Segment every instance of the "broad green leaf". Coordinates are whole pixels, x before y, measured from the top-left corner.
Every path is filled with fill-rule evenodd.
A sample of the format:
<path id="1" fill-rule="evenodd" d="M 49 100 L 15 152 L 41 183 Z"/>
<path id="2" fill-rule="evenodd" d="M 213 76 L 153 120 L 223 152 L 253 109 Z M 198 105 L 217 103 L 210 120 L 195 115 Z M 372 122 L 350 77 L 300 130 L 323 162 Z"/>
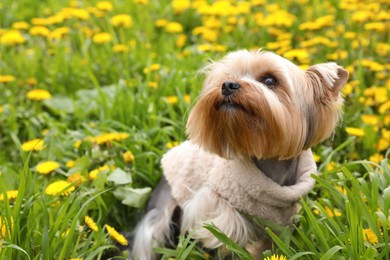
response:
<path id="1" fill-rule="evenodd" d="M 112 182 L 116 185 L 123 185 L 132 183 L 132 179 L 130 174 L 127 173 L 120 168 L 116 168 L 108 177 L 107 180 Z"/>
<path id="2" fill-rule="evenodd" d="M 142 208 L 145 204 L 151 192 L 151 188 L 150 187 L 142 188 L 121 187 L 119 188 L 115 189 L 113 193 L 115 197 L 121 200 L 122 204 L 132 207 L 138 208 Z"/>

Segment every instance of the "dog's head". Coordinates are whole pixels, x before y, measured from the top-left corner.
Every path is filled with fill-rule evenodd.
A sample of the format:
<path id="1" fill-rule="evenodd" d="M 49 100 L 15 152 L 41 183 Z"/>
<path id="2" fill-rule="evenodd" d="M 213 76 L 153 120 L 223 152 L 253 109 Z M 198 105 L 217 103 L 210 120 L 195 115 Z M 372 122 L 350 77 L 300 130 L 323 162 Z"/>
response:
<path id="1" fill-rule="evenodd" d="M 347 82 L 348 74 L 346 70 L 334 63 L 317 64 L 304 71 L 289 61 L 271 52 L 241 50 L 229 54 L 220 61 L 211 63 L 203 69 L 207 74 L 200 98 L 189 115 L 187 126 L 187 133 L 191 141 L 200 145 L 206 150 L 225 158 L 236 156 L 263 158 L 269 158 L 274 157 L 284 159 L 296 157 L 304 150 L 324 140 L 333 132 L 341 116 L 342 98 L 339 92 Z"/>

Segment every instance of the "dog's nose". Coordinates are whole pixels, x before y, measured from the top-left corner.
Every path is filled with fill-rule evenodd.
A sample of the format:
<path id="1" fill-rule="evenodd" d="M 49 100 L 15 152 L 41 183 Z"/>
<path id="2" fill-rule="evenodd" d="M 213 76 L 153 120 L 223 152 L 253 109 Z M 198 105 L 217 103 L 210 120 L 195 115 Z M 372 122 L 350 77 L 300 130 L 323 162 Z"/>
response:
<path id="1" fill-rule="evenodd" d="M 240 88 L 240 84 L 236 82 L 232 81 L 227 81 L 222 84 L 222 93 L 224 96 L 228 96 L 232 94 Z"/>

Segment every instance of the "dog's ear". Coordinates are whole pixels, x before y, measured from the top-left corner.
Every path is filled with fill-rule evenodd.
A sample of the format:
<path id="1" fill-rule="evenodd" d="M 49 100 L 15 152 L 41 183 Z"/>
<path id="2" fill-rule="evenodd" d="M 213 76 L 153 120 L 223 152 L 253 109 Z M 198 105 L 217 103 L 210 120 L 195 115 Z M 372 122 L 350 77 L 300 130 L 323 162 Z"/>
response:
<path id="1" fill-rule="evenodd" d="M 320 85 L 324 88 L 329 90 L 332 96 L 335 98 L 339 97 L 339 94 L 345 85 L 348 79 L 349 74 L 347 70 L 346 70 L 340 66 L 333 62 L 329 62 L 327 63 L 323 63 L 314 65 L 308 68 L 305 74 L 312 84 Z"/>

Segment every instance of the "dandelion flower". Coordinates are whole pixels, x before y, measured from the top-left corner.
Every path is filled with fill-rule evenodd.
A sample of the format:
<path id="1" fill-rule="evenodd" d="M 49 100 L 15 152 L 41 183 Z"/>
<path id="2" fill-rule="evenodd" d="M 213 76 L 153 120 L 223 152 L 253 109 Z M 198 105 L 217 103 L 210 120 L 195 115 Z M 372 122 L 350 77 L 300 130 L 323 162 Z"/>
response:
<path id="1" fill-rule="evenodd" d="M 363 129 L 359 128 L 350 127 L 346 127 L 345 129 L 348 134 L 354 136 L 361 137 L 365 135 L 363 134 L 365 134 Z"/>
<path id="2" fill-rule="evenodd" d="M 128 163 L 132 163 L 134 161 L 134 157 L 133 153 L 129 150 L 130 151 L 127 151 L 122 155 L 125 162 Z"/>
<path id="3" fill-rule="evenodd" d="M 67 182 L 72 183 L 74 183 L 75 187 L 76 186 L 82 185 L 80 184 L 86 181 L 86 178 L 83 176 L 82 176 L 80 172 L 77 172 L 71 175 L 67 178 Z"/>
<path id="4" fill-rule="evenodd" d="M 111 238 L 112 238 L 119 243 L 124 246 L 128 245 L 128 241 L 127 240 L 123 235 L 119 233 L 112 227 L 106 224 L 105 226 Z"/>
<path id="5" fill-rule="evenodd" d="M 27 92 L 27 98 L 31 100 L 35 100 L 40 101 L 48 99 L 49 99 L 53 96 L 47 90 L 41 89 L 34 89 Z"/>
<path id="6" fill-rule="evenodd" d="M 170 22 L 165 26 L 165 30 L 169 33 L 179 33 L 183 32 L 183 27 L 180 23 L 176 22 Z"/>
<path id="7" fill-rule="evenodd" d="M 0 75 L 0 83 L 6 83 L 13 82 L 15 79 L 15 77 L 11 75 Z"/>
<path id="8" fill-rule="evenodd" d="M 166 102 L 170 104 L 176 104 L 178 101 L 178 97 L 176 96 L 169 96 L 165 97 Z"/>
<path id="9" fill-rule="evenodd" d="M 45 162 L 39 163 L 36 167 L 36 171 L 41 174 L 45 174 L 46 175 L 59 168 L 60 166 L 60 164 L 54 161 L 47 161 Z"/>
<path id="10" fill-rule="evenodd" d="M 16 199 L 18 195 L 18 190 L 10 190 L 6 192 L 8 200 L 10 201 Z M 2 192 L 0 195 L 0 201 L 3 201 L 4 199 L 4 195 Z"/>
<path id="11" fill-rule="evenodd" d="M 370 228 L 366 229 L 363 229 L 363 236 L 364 240 L 369 242 L 370 243 L 374 245 L 374 244 L 378 244 L 378 238 L 374 231 Z"/>
<path id="12" fill-rule="evenodd" d="M 91 217 L 87 216 L 85 216 L 84 220 L 86 225 L 92 230 L 94 231 L 98 231 L 98 227 L 97 225 Z"/>
<path id="13" fill-rule="evenodd" d="M 159 28 L 164 27 L 168 24 L 168 21 L 164 19 L 159 19 L 155 21 L 155 26 Z"/>
<path id="14" fill-rule="evenodd" d="M 97 8 L 102 11 L 111 11 L 113 8 L 113 6 L 111 2 L 107 1 L 102 1 L 97 3 Z"/>
<path id="15" fill-rule="evenodd" d="M 109 42 L 113 39 L 112 38 L 111 34 L 110 34 L 106 32 L 102 32 L 102 33 L 95 34 L 92 39 L 94 43 L 101 44 Z"/>
<path id="16" fill-rule="evenodd" d="M 189 8 L 190 8 L 191 2 L 187 0 L 173 0 L 172 3 L 173 11 L 174 9 L 175 13 L 179 14 L 183 12 Z"/>
<path id="17" fill-rule="evenodd" d="M 35 139 L 28 141 L 24 143 L 23 143 L 21 147 L 23 151 L 39 151 L 43 149 L 44 141 L 45 140 L 39 139 Z"/>
<path id="18" fill-rule="evenodd" d="M 0 36 L 0 43 L 5 45 L 10 46 L 21 44 L 25 42 L 26 40 L 18 30 L 11 30 L 6 32 Z"/>
<path id="19" fill-rule="evenodd" d="M 61 191 L 61 195 L 64 196 L 69 196 L 71 192 L 75 190 L 75 187 L 68 182 L 66 181 L 61 180 L 52 183 L 47 186 L 45 190 L 45 193 L 49 195 L 56 195 L 60 193 Z"/>
<path id="20" fill-rule="evenodd" d="M 12 24 L 12 28 L 16 30 L 25 30 L 29 28 L 31 26 L 26 22 L 22 21 L 20 22 L 16 22 Z"/>
<path id="21" fill-rule="evenodd" d="M 94 180 L 97 179 L 98 174 L 101 172 L 108 170 L 110 170 L 110 167 L 108 165 L 104 165 L 100 167 L 89 172 L 88 177 L 90 180 Z"/>
<path id="22" fill-rule="evenodd" d="M 121 44 L 116 44 L 118 45 L 114 45 L 112 49 L 113 52 L 116 53 L 120 53 L 127 52 L 129 48 L 127 45 Z"/>
<path id="23" fill-rule="evenodd" d="M 286 256 L 281 255 L 277 255 L 273 254 L 272 256 L 264 258 L 266 259 L 264 260 L 287 260 Z"/>
<path id="24" fill-rule="evenodd" d="M 12 216 L 10 220 L 11 223 L 9 223 L 8 218 L 3 217 L 3 219 L 0 215 L 0 228 L 1 232 L 0 237 L 3 238 L 7 236 L 7 234 L 9 238 L 11 234 L 11 230 L 13 229 L 13 220 Z"/>
<path id="25" fill-rule="evenodd" d="M 50 32 L 50 31 L 47 27 L 43 26 L 35 26 L 31 28 L 30 27 L 29 33 L 30 35 L 37 36 L 47 36 Z"/>
<path id="26" fill-rule="evenodd" d="M 118 27 L 129 28 L 133 25 L 132 17 L 130 15 L 124 14 L 120 14 L 113 16 L 111 19 L 111 23 L 114 27 Z"/>

